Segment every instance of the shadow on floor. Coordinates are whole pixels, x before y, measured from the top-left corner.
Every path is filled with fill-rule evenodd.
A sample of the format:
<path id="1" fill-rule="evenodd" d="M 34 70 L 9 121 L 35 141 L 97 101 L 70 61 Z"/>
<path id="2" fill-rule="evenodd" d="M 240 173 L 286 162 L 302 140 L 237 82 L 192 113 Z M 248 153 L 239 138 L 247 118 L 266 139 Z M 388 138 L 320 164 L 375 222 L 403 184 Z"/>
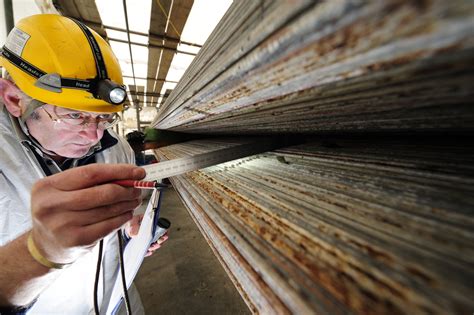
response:
<path id="1" fill-rule="evenodd" d="M 174 189 L 170 188 L 164 192 L 161 209 L 161 216 L 171 220 L 171 225 L 168 241 L 152 256 L 145 259 L 135 279 L 135 284 L 139 291 L 143 302 L 146 314 L 250 314 L 249 310 L 197 227 L 185 208 Z"/>

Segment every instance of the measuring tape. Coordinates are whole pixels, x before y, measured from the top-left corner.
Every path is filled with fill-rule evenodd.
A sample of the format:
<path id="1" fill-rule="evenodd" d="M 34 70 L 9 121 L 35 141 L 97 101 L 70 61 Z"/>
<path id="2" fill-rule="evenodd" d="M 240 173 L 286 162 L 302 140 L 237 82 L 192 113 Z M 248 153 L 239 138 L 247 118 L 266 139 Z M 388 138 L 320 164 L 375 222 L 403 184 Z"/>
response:
<path id="1" fill-rule="evenodd" d="M 147 174 L 144 180 L 158 180 L 182 174 L 226 162 L 265 152 L 273 150 L 284 144 L 282 143 L 278 144 L 277 141 L 267 139 L 263 141 L 241 144 L 226 148 L 216 150 L 187 157 L 170 160 L 143 166 Z"/>

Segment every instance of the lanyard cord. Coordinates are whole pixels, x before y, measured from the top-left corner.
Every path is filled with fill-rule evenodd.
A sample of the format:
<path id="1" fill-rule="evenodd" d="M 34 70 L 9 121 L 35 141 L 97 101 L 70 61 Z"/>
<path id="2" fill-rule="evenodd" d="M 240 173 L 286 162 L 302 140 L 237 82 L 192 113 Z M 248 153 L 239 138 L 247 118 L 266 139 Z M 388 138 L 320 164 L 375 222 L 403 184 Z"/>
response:
<path id="1" fill-rule="evenodd" d="M 119 243 L 119 250 L 120 268 L 122 283 L 123 292 L 127 314 L 132 315 L 126 282 L 124 266 L 123 257 L 123 240 L 121 230 L 117 230 L 117 236 Z M 96 272 L 94 286 L 94 309 L 96 315 L 100 315 L 100 311 L 98 304 L 98 286 L 101 267 L 102 260 L 103 244 L 103 239 L 99 243 L 99 252 L 97 262 Z"/>
<path id="2" fill-rule="evenodd" d="M 123 293 L 126 309 L 128 315 L 132 315 L 129 298 L 128 295 L 128 291 L 126 283 L 125 272 L 124 268 L 123 255 L 124 248 L 123 247 L 123 238 L 121 230 L 117 230 L 117 236 L 119 243 L 119 251 L 120 267 L 122 282 Z"/>
<path id="3" fill-rule="evenodd" d="M 100 272 L 102 260 L 103 242 L 103 240 L 100 240 L 99 245 L 99 252 L 97 262 L 96 272 L 94 286 L 94 305 L 95 315 L 99 315 L 98 296 L 98 287 Z"/>

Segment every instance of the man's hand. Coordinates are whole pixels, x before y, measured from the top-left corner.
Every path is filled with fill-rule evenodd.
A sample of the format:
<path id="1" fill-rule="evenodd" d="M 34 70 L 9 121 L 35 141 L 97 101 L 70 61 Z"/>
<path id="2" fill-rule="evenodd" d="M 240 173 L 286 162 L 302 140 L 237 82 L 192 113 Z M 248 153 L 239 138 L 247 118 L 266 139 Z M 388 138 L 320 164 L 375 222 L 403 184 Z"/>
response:
<path id="1" fill-rule="evenodd" d="M 132 218 L 134 209 L 140 204 L 140 190 L 135 188 L 126 188 L 109 182 L 116 180 L 126 179 L 141 180 L 145 175 L 145 171 L 138 167 L 127 164 L 94 164 L 68 170 L 40 180 L 36 182 L 32 189 L 31 199 L 33 224 L 32 229 L 33 240 L 43 256 L 48 260 L 58 263 L 68 263 L 75 260 L 86 252 L 100 240 Z"/>
<path id="2" fill-rule="evenodd" d="M 154 252 L 161 247 L 162 244 L 169 238 L 168 233 L 168 231 L 160 237 L 156 242 L 152 243 L 148 249 L 147 254 L 146 252 L 145 257 L 149 257 L 149 256 L 153 255 Z"/>
<path id="3" fill-rule="evenodd" d="M 125 231 L 129 237 L 133 238 L 133 237 L 137 236 L 140 228 L 141 223 L 143 218 L 143 214 L 139 214 L 141 215 L 136 215 L 128 222 L 127 223 L 125 227 Z M 152 243 L 148 249 L 147 254 L 146 252 L 145 257 L 151 256 L 156 250 L 160 248 L 163 243 L 168 239 L 168 232 L 167 232 L 159 238 L 156 242 Z"/>

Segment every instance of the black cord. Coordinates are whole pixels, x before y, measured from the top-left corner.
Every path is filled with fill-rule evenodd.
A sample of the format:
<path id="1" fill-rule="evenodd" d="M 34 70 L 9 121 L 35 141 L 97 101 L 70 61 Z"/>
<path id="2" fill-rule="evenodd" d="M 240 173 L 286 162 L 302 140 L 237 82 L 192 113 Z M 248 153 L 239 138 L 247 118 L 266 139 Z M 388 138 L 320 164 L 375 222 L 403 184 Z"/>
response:
<path id="1" fill-rule="evenodd" d="M 96 272 L 94 286 L 94 305 L 95 315 L 99 315 L 98 296 L 98 286 L 100 273 L 101 267 L 102 258 L 103 244 L 103 240 L 100 240 L 99 245 L 99 252 L 97 262 Z"/>
<path id="2" fill-rule="evenodd" d="M 128 315 L 131 315 L 132 313 L 130 306 L 130 302 L 129 300 L 125 274 L 123 258 L 123 239 L 121 230 L 117 230 L 117 235 L 119 243 L 119 250 L 120 266 L 122 282 L 123 293 L 127 312 Z"/>

